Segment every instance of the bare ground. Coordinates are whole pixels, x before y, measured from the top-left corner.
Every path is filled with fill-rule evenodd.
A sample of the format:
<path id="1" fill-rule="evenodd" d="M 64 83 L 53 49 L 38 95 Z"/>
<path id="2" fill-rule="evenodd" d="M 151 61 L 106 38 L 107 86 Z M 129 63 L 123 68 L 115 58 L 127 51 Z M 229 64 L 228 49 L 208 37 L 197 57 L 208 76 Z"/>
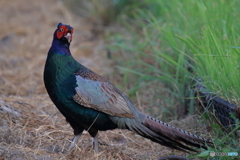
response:
<path id="1" fill-rule="evenodd" d="M 43 69 L 48 50 L 51 44 L 53 32 L 59 22 L 70 24 L 75 30 L 71 50 L 75 58 L 83 64 L 102 75 L 109 75 L 112 71 L 112 66 L 111 61 L 106 59 L 105 53 L 101 48 L 103 41 L 101 37 L 97 37 L 91 32 L 94 26 L 91 20 L 74 15 L 59 1 L 51 0 L 34 1 L 26 0 L 16 1 L 0 0 L 0 21 L 1 25 L 0 34 L 0 133 L 0 160 L 5 159 L 17 160 L 24 159 L 94 159 L 156 159 L 162 156 L 171 155 L 177 155 L 186 156 L 187 154 L 164 147 L 141 137 L 126 130 L 116 130 L 104 132 L 100 132 L 100 153 L 94 153 L 90 136 L 85 132 L 74 149 L 70 152 L 66 153 L 62 153 L 68 146 L 70 141 L 73 137 L 72 129 L 50 100 L 43 85 Z M 204 133 L 205 127 L 199 128 L 189 125 L 189 122 L 197 124 L 198 117 L 195 116 L 171 123 L 192 132 L 199 134 Z"/>

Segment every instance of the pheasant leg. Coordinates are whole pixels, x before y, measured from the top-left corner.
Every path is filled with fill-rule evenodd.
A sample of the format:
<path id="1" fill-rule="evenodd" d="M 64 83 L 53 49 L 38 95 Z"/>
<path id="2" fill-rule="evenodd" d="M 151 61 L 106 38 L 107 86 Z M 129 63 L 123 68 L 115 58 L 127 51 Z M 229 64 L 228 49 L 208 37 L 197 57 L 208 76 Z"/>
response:
<path id="1" fill-rule="evenodd" d="M 72 141 L 68 149 L 68 151 L 69 151 L 74 147 L 76 143 L 79 139 L 81 137 L 82 133 L 81 133 L 77 135 L 76 134 Z"/>
<path id="2" fill-rule="evenodd" d="M 93 138 L 93 147 L 95 152 L 98 153 L 98 134 L 96 134 Z"/>

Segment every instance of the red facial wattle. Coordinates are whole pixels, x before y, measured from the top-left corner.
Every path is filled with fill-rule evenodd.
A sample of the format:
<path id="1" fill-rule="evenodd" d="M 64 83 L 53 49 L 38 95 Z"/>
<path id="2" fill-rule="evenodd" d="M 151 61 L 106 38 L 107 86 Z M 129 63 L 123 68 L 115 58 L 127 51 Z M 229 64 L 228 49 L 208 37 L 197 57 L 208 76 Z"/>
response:
<path id="1" fill-rule="evenodd" d="M 64 37 L 68 40 L 69 44 L 72 40 L 73 28 L 70 28 L 70 30 L 67 26 L 63 25 L 59 27 L 57 32 L 56 35 L 58 39 L 62 39 L 60 38 Z"/>

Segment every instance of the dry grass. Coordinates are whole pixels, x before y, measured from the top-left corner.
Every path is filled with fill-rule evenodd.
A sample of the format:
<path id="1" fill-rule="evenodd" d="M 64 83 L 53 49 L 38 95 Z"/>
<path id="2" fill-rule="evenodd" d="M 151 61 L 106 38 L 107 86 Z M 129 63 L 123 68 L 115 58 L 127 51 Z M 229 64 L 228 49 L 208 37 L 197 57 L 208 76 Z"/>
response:
<path id="1" fill-rule="evenodd" d="M 12 2 L 7 0 L 0 0 L 0 21 L 1 25 L 0 38 L 0 123 L 0 159 L 76 159 L 156 159 L 162 156 L 173 154 L 185 156 L 187 154 L 166 148 L 143 138 L 128 131 L 118 130 L 104 132 L 100 132 L 100 152 L 96 154 L 92 149 L 92 144 L 90 136 L 85 131 L 77 146 L 70 152 L 65 154 L 61 153 L 68 147 L 70 141 L 73 137 L 72 129 L 50 100 L 45 90 L 42 79 L 43 69 L 48 50 L 51 44 L 53 31 L 59 22 L 70 24 L 75 28 L 74 38 L 71 50 L 78 61 L 101 74 L 108 74 L 112 72 L 111 62 L 104 57 L 105 53 L 101 49 L 103 42 L 100 37 L 96 37 L 91 31 L 94 27 L 88 20 L 75 16 L 64 7 L 59 1 L 49 0 L 35 1 L 25 0 Z M 186 122 L 192 121 L 196 122 L 196 117 L 188 117 L 188 118 L 174 124 L 189 130 L 190 126 Z M 196 128 L 192 127 L 192 132 L 196 132 Z"/>

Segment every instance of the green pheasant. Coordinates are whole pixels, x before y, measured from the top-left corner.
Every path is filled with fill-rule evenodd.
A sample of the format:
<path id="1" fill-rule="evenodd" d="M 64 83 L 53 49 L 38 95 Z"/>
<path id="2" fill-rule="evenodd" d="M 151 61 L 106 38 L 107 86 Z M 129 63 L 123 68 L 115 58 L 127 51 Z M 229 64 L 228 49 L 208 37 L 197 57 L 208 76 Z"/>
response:
<path id="1" fill-rule="evenodd" d="M 82 133 L 85 129 L 94 139 L 94 147 L 95 151 L 98 151 L 98 131 L 104 131 L 118 128 L 121 129 L 127 129 L 164 146 L 183 151 L 197 151 L 190 146 L 206 148 L 206 143 L 212 143 L 210 140 L 203 138 L 180 129 L 144 114 L 138 111 L 133 104 L 123 93 L 107 80 L 79 63 L 72 57 L 69 47 L 72 40 L 73 28 L 70 26 L 59 23 L 55 32 L 54 32 L 52 45 L 48 53 L 44 71 L 44 84 L 51 99 L 73 129 L 75 137 L 70 145 L 69 149 L 71 149 Z"/>

